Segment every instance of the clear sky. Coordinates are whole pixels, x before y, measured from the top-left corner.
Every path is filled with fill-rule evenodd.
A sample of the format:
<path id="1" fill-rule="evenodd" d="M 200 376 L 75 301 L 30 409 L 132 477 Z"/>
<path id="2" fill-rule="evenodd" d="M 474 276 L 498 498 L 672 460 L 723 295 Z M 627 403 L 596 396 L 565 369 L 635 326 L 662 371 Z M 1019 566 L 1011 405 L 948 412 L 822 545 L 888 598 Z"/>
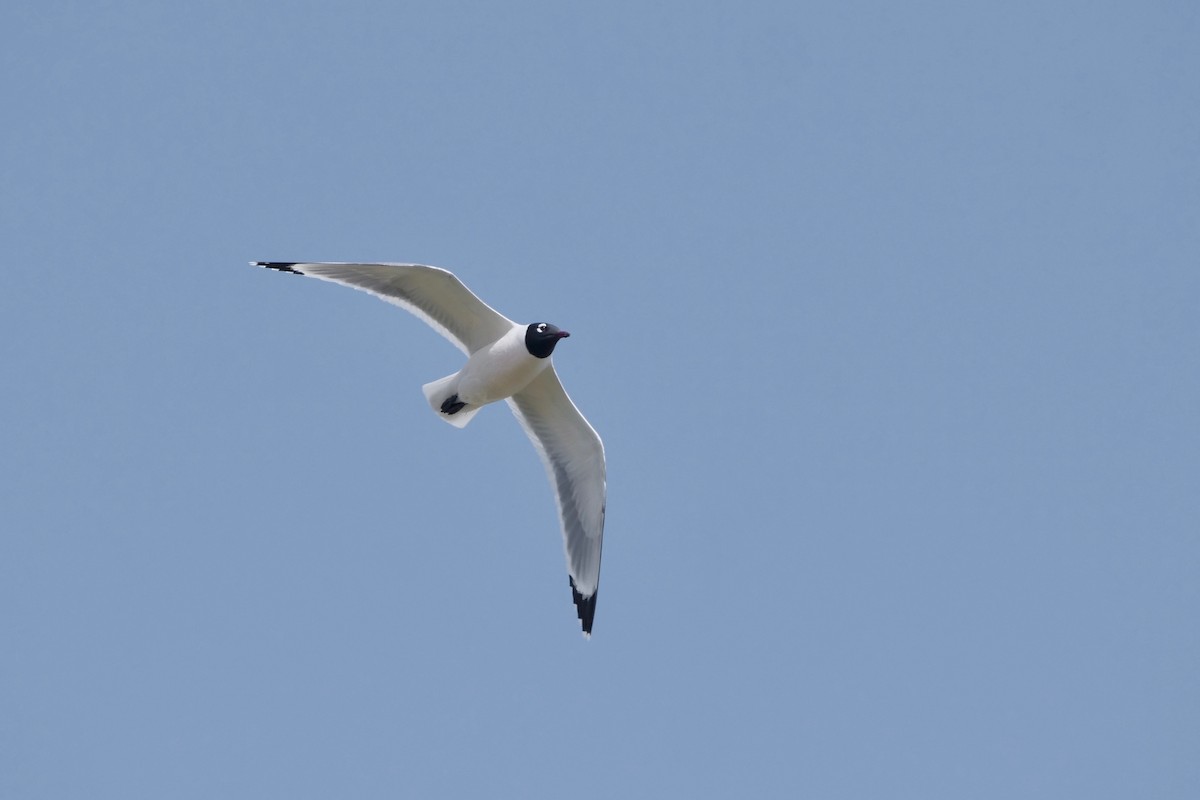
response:
<path id="1" fill-rule="evenodd" d="M 4 256 L 0 322 L 0 798 L 428 797 L 1197 798 L 1200 788 L 1200 7 L 1194 2 L 499 3 L 17 2 L 0 5 L 0 246 Z M 427 410 L 419 386 L 459 368 L 460 353 L 417 320 L 358 292 L 247 266 L 250 259 L 418 261 L 451 268 L 485 300 L 515 320 L 549 320 L 573 332 L 554 357 L 567 389 L 607 443 L 608 527 L 594 639 L 582 640 L 572 607 L 551 494 L 538 458 L 503 404 L 458 432 Z"/>

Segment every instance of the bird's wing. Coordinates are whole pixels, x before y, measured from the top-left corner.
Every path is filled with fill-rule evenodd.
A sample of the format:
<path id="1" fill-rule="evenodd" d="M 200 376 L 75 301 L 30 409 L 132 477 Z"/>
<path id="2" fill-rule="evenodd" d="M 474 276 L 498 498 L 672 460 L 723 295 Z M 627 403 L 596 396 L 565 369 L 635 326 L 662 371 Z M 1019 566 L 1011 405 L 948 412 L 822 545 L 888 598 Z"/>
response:
<path id="1" fill-rule="evenodd" d="M 481 301 L 451 272 L 435 267 L 411 264 L 371 263 L 324 263 L 250 262 L 255 265 L 280 271 L 309 276 L 365 291 L 409 311 L 427 323 L 468 355 L 500 338 L 516 324 Z"/>
<path id="2" fill-rule="evenodd" d="M 573 597 L 585 635 L 591 635 L 600 569 L 606 498 L 606 471 L 603 445 L 598 435 L 573 404 L 550 365 L 524 389 L 507 400 L 511 408 L 532 441 L 543 461 L 555 492 L 560 518 Z"/>

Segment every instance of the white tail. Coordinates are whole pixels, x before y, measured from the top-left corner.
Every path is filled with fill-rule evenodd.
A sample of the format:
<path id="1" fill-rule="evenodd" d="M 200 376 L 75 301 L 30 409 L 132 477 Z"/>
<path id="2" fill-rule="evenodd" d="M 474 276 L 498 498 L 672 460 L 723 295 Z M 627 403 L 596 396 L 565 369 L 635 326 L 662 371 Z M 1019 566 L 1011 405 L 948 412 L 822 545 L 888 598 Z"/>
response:
<path id="1" fill-rule="evenodd" d="M 483 406 L 466 405 L 453 414 L 448 414 L 440 410 L 444 402 L 456 394 L 459 374 L 456 373 L 423 385 L 422 389 L 427 400 L 438 417 L 458 428 L 464 428 Z"/>

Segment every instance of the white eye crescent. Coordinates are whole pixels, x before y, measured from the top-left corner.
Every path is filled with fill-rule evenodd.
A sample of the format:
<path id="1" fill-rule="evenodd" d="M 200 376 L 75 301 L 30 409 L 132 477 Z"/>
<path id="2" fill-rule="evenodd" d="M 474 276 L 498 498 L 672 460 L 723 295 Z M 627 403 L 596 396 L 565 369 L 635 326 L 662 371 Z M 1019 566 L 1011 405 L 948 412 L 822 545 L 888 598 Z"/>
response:
<path id="1" fill-rule="evenodd" d="M 547 327 L 546 323 L 538 324 L 536 329 L 538 333 L 544 333 Z"/>

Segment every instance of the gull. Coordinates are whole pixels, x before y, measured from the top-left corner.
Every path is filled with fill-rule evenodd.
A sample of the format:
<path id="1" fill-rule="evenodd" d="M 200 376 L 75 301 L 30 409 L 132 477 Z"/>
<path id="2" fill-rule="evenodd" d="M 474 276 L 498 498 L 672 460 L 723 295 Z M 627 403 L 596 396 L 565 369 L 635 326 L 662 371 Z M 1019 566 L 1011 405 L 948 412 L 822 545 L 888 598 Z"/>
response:
<path id="1" fill-rule="evenodd" d="M 472 293 L 452 272 L 432 266 L 395 263 L 315 263 L 255 261 L 250 264 L 290 274 L 303 275 L 361 290 L 413 313 L 458 347 L 468 358 L 461 370 L 422 386 L 426 400 L 441 420 L 463 429 L 484 406 L 505 399 L 541 457 L 554 492 L 563 536 L 571 594 L 585 638 L 591 637 L 597 596 L 606 502 L 606 468 L 602 441 L 565 392 L 550 359 L 557 344 L 571 334 L 547 322 L 519 324 L 498 313 Z"/>

